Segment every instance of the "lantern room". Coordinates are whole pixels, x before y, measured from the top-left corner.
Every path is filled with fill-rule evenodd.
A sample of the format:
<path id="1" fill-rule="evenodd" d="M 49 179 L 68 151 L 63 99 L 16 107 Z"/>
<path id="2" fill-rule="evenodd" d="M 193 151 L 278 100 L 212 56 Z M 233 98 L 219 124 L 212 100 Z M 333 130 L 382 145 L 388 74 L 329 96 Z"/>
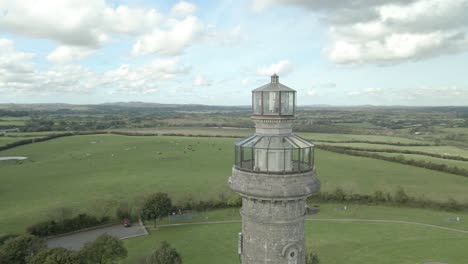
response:
<path id="1" fill-rule="evenodd" d="M 275 74 L 271 77 L 271 82 L 252 91 L 253 116 L 275 116 L 282 117 L 280 116 L 290 117 L 294 116 L 295 112 L 295 103 L 296 91 L 280 83 L 279 82 L 279 76 Z"/>
<path id="2" fill-rule="evenodd" d="M 309 171 L 314 168 L 314 151 L 313 144 L 302 138 L 296 135 L 272 136 L 254 135 L 236 143 L 235 148 L 235 167 L 241 170 L 254 172 L 273 173 L 283 174 L 294 173 L 299 173 Z"/>

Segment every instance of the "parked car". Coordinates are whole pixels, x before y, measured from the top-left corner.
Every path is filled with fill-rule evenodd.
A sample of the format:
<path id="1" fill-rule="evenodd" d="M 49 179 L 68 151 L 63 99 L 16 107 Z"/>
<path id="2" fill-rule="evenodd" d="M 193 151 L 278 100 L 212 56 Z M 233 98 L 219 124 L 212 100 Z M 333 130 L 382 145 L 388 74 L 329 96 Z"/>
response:
<path id="1" fill-rule="evenodd" d="M 123 226 L 126 227 L 130 227 L 131 225 L 131 223 L 129 219 L 127 218 L 126 217 L 123 221 Z"/>

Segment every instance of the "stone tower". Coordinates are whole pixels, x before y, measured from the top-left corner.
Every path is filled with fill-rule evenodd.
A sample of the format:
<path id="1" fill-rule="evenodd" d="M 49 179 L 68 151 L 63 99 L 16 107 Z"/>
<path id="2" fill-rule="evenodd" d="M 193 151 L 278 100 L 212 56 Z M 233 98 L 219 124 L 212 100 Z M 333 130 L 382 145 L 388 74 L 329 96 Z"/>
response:
<path id="1" fill-rule="evenodd" d="M 276 74 L 271 77 L 271 82 L 252 91 L 253 120 L 256 128 L 255 134 L 236 143 L 235 148 L 235 162 L 229 182 L 230 187 L 242 196 L 242 231 L 239 235 L 239 253 L 242 264 L 305 264 L 305 237 L 304 220 L 306 213 L 306 198 L 320 189 L 320 184 L 316 176 L 314 165 L 314 149 L 312 144 L 298 136 L 292 134 L 292 122 L 295 118 L 296 103 L 296 91 L 280 83 L 279 78 Z"/>

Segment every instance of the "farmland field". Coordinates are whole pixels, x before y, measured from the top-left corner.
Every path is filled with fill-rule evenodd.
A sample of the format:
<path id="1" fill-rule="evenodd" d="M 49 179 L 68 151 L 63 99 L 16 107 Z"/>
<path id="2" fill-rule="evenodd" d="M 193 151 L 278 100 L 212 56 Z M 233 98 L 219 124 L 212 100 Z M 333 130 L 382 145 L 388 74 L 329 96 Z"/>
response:
<path id="1" fill-rule="evenodd" d="M 255 129 L 249 128 L 233 128 L 227 127 L 223 128 L 211 127 L 158 127 L 154 128 L 123 129 L 113 129 L 108 131 L 130 132 L 163 134 L 172 133 L 186 135 L 203 135 L 212 136 L 216 135 L 223 136 L 233 136 L 244 137 L 253 134 Z M 297 134 L 309 140 L 332 141 L 366 141 L 377 142 L 400 143 L 408 144 L 412 143 L 421 144 L 430 144 L 430 141 L 425 141 L 400 137 L 389 136 L 371 135 L 345 134 L 321 133 L 298 132 Z"/>
<path id="2" fill-rule="evenodd" d="M 3 126 L 24 126 L 25 122 L 29 120 L 29 118 L 25 117 L 0 117 L 0 127 Z"/>
<path id="3" fill-rule="evenodd" d="M 468 230 L 468 222 L 464 221 L 454 223 L 448 222 L 447 218 L 454 215 L 450 213 L 419 209 L 395 208 L 376 206 L 350 206 L 347 212 L 335 210 L 343 205 L 333 204 L 326 204 L 321 206 L 321 211 L 318 215 L 306 217 L 312 220 L 316 219 L 321 221 L 306 221 L 306 233 L 308 249 L 317 252 L 322 262 L 335 264 L 348 263 L 352 264 L 363 263 L 405 263 L 409 264 L 430 261 L 439 261 L 449 263 L 464 263 L 466 256 L 464 248 L 468 246 L 468 234 L 459 232 L 405 223 L 335 222 L 326 219 L 372 219 L 403 220 L 440 225 L 461 230 Z M 218 224 L 193 225 L 166 227 L 161 227 L 156 231 L 152 229 L 149 236 L 125 240 L 125 244 L 129 250 L 129 257 L 121 263 L 134 263 L 143 256 L 148 255 L 163 240 L 167 240 L 181 252 L 185 262 L 190 264 L 207 263 L 239 263 L 236 253 L 237 245 L 237 233 L 240 229 L 240 223 L 222 223 Z M 207 221 L 228 220 L 240 220 L 238 209 L 225 209 L 204 213 L 203 218 Z M 463 219 L 468 219 L 468 214 L 457 214 Z"/>
<path id="4" fill-rule="evenodd" d="M 452 146 L 405 146 L 381 145 L 377 144 L 357 143 L 327 143 L 330 145 L 348 147 L 367 149 L 382 149 L 403 150 L 401 151 L 407 150 L 418 151 L 435 154 L 444 155 L 468 157 L 468 150 Z"/>
<path id="5" fill-rule="evenodd" d="M 25 138 L 15 137 L 0 137 L 0 146 L 1 146 L 18 141 L 23 139 Z"/>
<path id="6" fill-rule="evenodd" d="M 430 162 L 438 164 L 444 164 L 450 167 L 454 167 L 463 168 L 467 170 L 468 170 L 468 162 L 466 161 L 451 160 L 447 159 L 438 158 L 422 155 L 411 154 L 391 153 L 385 153 L 379 152 L 378 155 L 390 157 L 395 157 L 402 156 L 406 159 L 411 159 L 415 160 L 420 161 Z M 372 153 L 370 152 L 365 152 L 368 153 Z"/>
<path id="7" fill-rule="evenodd" d="M 72 208 L 81 212 L 101 213 L 100 207 L 118 201 L 133 201 L 150 192 L 163 191 L 169 193 L 176 202 L 190 196 L 196 199 L 217 199 L 220 193 L 233 195 L 226 184 L 232 165 L 234 139 L 218 138 L 173 137 L 160 137 L 154 136 L 138 137 L 111 135 L 89 135 L 68 137 L 22 146 L 1 152 L 1 156 L 27 156 L 29 160 L 19 161 L 4 161 L 0 163 L 0 209 L 2 213 L 0 220 L 0 232 L 23 232 L 25 227 L 41 219 L 48 218 L 62 208 Z M 399 164 L 361 157 L 356 157 L 317 150 L 315 159 L 323 191 L 332 191 L 338 186 L 355 193 L 369 194 L 377 190 L 392 192 L 402 186 L 410 196 L 424 196 L 433 200 L 445 201 L 450 197 L 466 203 L 468 199 L 466 189 L 468 178 L 450 174 Z"/>

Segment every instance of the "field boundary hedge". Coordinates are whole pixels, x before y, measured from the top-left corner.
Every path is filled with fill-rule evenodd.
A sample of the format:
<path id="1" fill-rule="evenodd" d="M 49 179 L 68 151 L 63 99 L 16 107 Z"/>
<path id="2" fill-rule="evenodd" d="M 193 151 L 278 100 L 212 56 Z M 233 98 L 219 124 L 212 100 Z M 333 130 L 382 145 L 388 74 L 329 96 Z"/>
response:
<path id="1" fill-rule="evenodd" d="M 408 165 L 428 169 L 443 172 L 457 175 L 465 177 L 468 177 L 468 169 L 460 168 L 456 166 L 449 166 L 445 164 L 435 163 L 428 161 L 411 159 L 407 159 L 402 156 L 392 157 L 385 156 L 374 153 L 368 153 L 360 151 L 350 150 L 339 147 L 323 145 L 319 145 L 318 148 L 324 150 L 333 152 L 341 154 L 345 154 L 353 156 L 365 157 L 370 158 Z"/>
<path id="2" fill-rule="evenodd" d="M 380 149 L 364 148 L 344 146 L 335 146 L 320 144 L 319 144 L 315 146 L 321 149 L 333 151 L 334 150 L 339 150 L 339 149 L 343 150 L 356 151 L 379 152 L 393 153 L 408 154 L 422 155 L 427 156 L 444 159 L 463 161 L 468 161 L 468 158 L 462 156 L 446 155 L 431 153 L 422 151 L 408 150 L 386 149 Z"/>
<path id="3" fill-rule="evenodd" d="M 381 145 L 400 146 L 439 146 L 434 144 L 428 143 L 411 143 L 391 142 L 374 141 L 360 140 L 341 140 L 343 141 L 336 140 L 338 141 L 330 140 L 326 140 L 306 139 L 311 141 L 312 142 L 334 143 L 344 143 L 342 144 L 351 143 L 359 143 L 372 144 Z"/>
<path id="4" fill-rule="evenodd" d="M 37 137 L 25 139 L 6 144 L 2 146 L 0 146 L 0 151 L 1 151 L 13 148 L 24 145 L 26 145 L 34 143 L 46 141 L 58 138 L 70 136 L 83 135 L 104 134 L 108 133 L 106 132 L 101 131 L 98 131 L 94 132 L 69 132 L 56 134 L 52 134 L 41 137 Z"/>
<path id="5" fill-rule="evenodd" d="M 410 196 L 401 188 L 398 188 L 393 194 L 377 190 L 372 194 L 360 194 L 349 192 L 345 192 L 342 188 L 338 187 L 332 192 L 320 192 L 317 194 L 308 197 L 308 202 L 335 203 L 347 203 L 371 205 L 385 205 L 395 207 L 401 207 L 416 208 L 431 209 L 455 212 L 468 212 L 468 203 L 461 203 L 451 198 L 446 201 L 441 201 L 427 200 L 427 199 Z"/>
<path id="6" fill-rule="evenodd" d="M 59 221 L 51 220 L 42 221 L 32 225 L 27 228 L 27 232 L 33 235 L 40 237 L 48 237 L 52 236 L 61 235 L 99 226 L 111 223 L 110 217 L 105 217 L 98 219 L 97 217 L 85 214 L 79 214 L 72 218 L 63 219 Z"/>
<path id="7" fill-rule="evenodd" d="M 58 138 L 70 136 L 89 135 L 112 134 L 116 135 L 131 136 L 169 136 L 192 137 L 204 137 L 227 138 L 243 138 L 243 136 L 225 135 L 212 135 L 194 134 L 172 133 L 155 133 L 133 132 L 106 131 L 95 131 L 91 132 L 69 132 L 56 134 L 52 134 L 41 137 L 36 137 L 32 138 L 24 139 L 6 144 L 0 147 L 0 151 L 9 149 L 24 145 L 40 142 L 46 141 Z"/>

